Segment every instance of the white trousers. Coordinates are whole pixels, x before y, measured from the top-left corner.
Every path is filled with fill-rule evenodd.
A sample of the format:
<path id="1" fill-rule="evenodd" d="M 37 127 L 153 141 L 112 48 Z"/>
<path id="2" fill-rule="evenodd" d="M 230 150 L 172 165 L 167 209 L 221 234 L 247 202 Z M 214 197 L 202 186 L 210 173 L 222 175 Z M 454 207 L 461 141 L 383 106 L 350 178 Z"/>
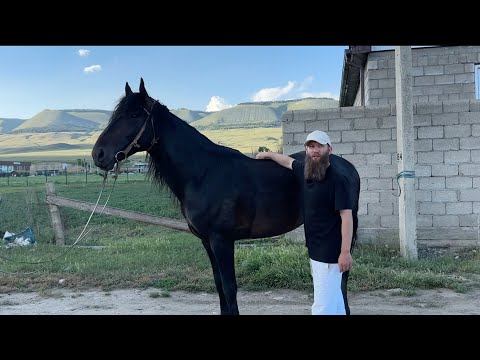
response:
<path id="1" fill-rule="evenodd" d="M 338 264 L 334 263 L 326 263 L 320 262 L 310 259 L 311 271 L 313 280 L 314 296 L 314 302 L 312 306 L 312 315 L 346 315 L 345 307 L 341 289 L 342 274 L 339 270 Z"/>

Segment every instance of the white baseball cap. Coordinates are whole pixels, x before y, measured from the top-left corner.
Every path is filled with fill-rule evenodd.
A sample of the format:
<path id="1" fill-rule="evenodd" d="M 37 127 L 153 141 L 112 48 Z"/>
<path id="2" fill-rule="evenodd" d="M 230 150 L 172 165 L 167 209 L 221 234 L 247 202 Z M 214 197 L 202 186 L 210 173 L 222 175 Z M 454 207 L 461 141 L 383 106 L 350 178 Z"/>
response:
<path id="1" fill-rule="evenodd" d="M 331 147 L 331 141 L 328 135 L 324 132 L 319 130 L 315 130 L 309 134 L 308 135 L 304 144 L 305 147 L 309 141 L 315 141 L 321 144 L 327 144 Z"/>

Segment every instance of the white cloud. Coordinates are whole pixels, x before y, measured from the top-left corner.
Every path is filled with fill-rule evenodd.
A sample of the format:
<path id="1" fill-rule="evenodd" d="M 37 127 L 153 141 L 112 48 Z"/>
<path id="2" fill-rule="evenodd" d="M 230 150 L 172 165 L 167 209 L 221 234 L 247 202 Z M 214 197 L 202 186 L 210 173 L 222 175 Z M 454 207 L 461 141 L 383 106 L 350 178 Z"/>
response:
<path id="1" fill-rule="evenodd" d="M 313 82 L 314 78 L 313 76 L 307 76 L 309 77 L 305 78 L 298 88 L 299 91 L 303 91 L 311 86 Z"/>
<path id="2" fill-rule="evenodd" d="M 206 111 L 211 112 L 219 111 L 233 107 L 232 105 L 227 104 L 225 100 L 222 97 L 218 96 L 214 96 L 212 97 L 211 97 L 210 101 L 206 108 Z"/>
<path id="3" fill-rule="evenodd" d="M 330 92 L 318 92 L 308 91 L 312 86 L 314 80 L 314 76 L 308 76 L 299 85 L 294 81 L 288 81 L 287 85 L 283 87 L 267 88 L 262 89 L 257 92 L 251 97 L 251 101 L 257 102 L 264 101 L 276 101 L 297 99 L 306 98 L 320 98 L 325 97 L 339 100 L 339 96 Z"/>
<path id="4" fill-rule="evenodd" d="M 84 68 L 84 73 L 93 73 L 101 71 L 102 69 L 101 65 L 94 65 Z"/>
<path id="5" fill-rule="evenodd" d="M 256 102 L 261 101 L 273 101 L 278 100 L 286 95 L 292 91 L 295 87 L 295 83 L 289 80 L 287 85 L 283 87 L 267 88 L 262 89 L 256 93 L 252 97 L 252 101 Z"/>
<path id="6" fill-rule="evenodd" d="M 85 49 L 82 49 L 78 50 L 78 52 L 79 56 L 83 57 L 87 57 L 90 53 L 90 50 Z"/>

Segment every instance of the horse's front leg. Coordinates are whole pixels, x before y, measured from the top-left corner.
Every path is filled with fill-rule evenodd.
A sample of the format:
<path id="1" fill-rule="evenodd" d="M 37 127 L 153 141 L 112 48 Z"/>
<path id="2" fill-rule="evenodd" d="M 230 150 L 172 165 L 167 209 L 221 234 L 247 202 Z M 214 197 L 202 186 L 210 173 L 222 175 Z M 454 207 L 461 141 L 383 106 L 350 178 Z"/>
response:
<path id="1" fill-rule="evenodd" d="M 215 285 L 219 296 L 221 313 L 225 313 L 228 312 L 229 308 L 226 301 L 223 288 L 222 281 L 217 261 L 214 255 L 209 241 L 202 239 L 202 243 L 208 255 L 212 268 L 214 279 Z"/>
<path id="2" fill-rule="evenodd" d="M 237 301 L 237 287 L 235 271 L 234 256 L 234 241 L 227 239 L 219 234 L 215 233 L 210 235 L 209 239 L 211 248 L 217 263 L 223 288 L 227 309 L 222 309 L 222 315 L 238 315 L 239 313 Z"/>

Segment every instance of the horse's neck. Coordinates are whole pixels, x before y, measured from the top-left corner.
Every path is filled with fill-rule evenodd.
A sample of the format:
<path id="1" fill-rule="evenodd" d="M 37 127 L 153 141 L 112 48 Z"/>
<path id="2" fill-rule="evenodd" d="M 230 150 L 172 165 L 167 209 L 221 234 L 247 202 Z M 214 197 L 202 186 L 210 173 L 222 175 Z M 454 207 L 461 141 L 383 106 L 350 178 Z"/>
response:
<path id="1" fill-rule="evenodd" d="M 173 114 L 168 113 L 168 116 L 162 116 L 162 119 L 158 119 L 156 131 L 159 137 L 157 145 L 153 147 L 149 153 L 156 163 L 156 175 L 160 176 L 170 188 L 175 195 L 181 200 L 183 196 L 185 187 L 187 184 L 203 176 L 205 169 L 202 158 L 207 156 L 204 150 L 209 140 L 185 123 Z"/>

